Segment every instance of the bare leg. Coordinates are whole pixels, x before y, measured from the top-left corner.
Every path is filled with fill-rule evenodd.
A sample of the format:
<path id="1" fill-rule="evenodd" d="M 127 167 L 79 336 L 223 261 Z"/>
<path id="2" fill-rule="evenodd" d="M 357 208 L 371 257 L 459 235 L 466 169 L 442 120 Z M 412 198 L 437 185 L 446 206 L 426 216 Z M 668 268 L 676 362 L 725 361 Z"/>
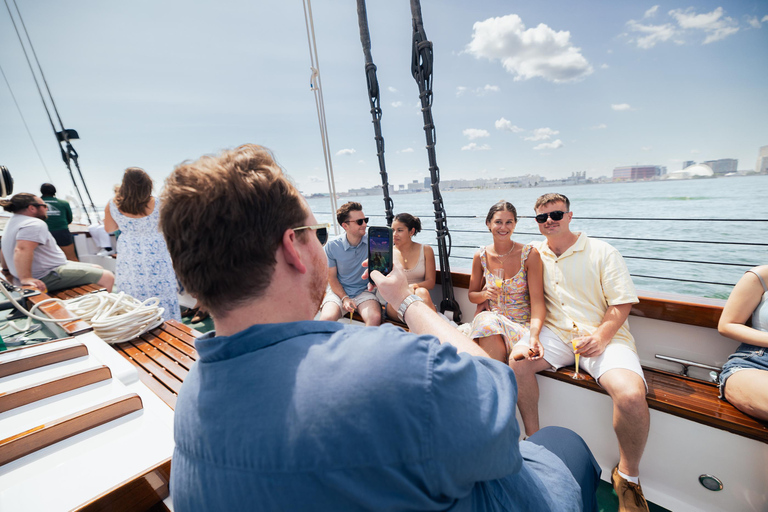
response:
<path id="1" fill-rule="evenodd" d="M 753 369 L 746 369 L 733 373 L 726 382 L 725 391 L 725 398 L 737 408 L 747 414 L 763 421 L 768 421 L 768 371 Z"/>
<path id="2" fill-rule="evenodd" d="M 98 285 L 104 288 L 109 292 L 111 292 L 113 288 L 115 277 L 113 273 L 105 269 L 100 279 L 98 280 L 97 285 Z"/>
<path id="3" fill-rule="evenodd" d="M 490 357 L 506 364 L 508 360 L 508 357 L 505 343 L 501 335 L 498 334 L 490 336 L 477 338 L 474 341 L 487 352 Z"/>
<path id="4" fill-rule="evenodd" d="M 74 244 L 70 244 L 65 246 L 60 246 L 65 255 L 67 260 L 77 262 L 79 261 L 75 251 Z"/>
<path id="5" fill-rule="evenodd" d="M 342 312 L 338 305 L 332 302 L 326 302 L 322 307 L 318 320 L 327 321 L 337 321 L 342 316 Z"/>
<path id="6" fill-rule="evenodd" d="M 535 360 L 509 361 L 509 365 L 513 370 L 515 374 L 518 386 L 518 398 L 517 405 L 522 418 L 526 435 L 530 436 L 539 430 L 538 402 L 539 398 L 539 390 L 536 378 L 536 373 L 552 367 L 544 358 Z"/>
<path id="7" fill-rule="evenodd" d="M 420 287 L 416 289 L 415 294 L 423 300 L 425 304 L 431 308 L 432 310 L 436 312 L 436 308 L 432 300 L 431 296 L 429 292 L 430 291 L 425 288 Z"/>
<path id="8" fill-rule="evenodd" d="M 613 400 L 613 426 L 618 439 L 620 452 L 619 471 L 629 476 L 639 476 L 639 465 L 647 440 L 650 423 L 650 417 L 646 397 L 645 385 L 641 377 L 632 371 L 624 369 L 612 369 L 603 374 L 599 380 L 600 385 L 606 390 Z"/>
<path id="9" fill-rule="evenodd" d="M 361 303 L 357 308 L 364 321 L 366 326 L 377 326 L 381 324 L 381 306 L 377 300 L 368 300 Z"/>

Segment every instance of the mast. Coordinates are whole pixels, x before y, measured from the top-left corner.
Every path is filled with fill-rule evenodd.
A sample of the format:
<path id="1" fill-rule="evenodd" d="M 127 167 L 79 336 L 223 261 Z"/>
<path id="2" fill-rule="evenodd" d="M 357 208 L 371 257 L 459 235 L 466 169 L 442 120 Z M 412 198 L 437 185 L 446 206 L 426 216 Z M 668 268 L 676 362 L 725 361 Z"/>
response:
<path id="1" fill-rule="evenodd" d="M 424 123 L 424 129 L 427 143 L 426 147 L 428 156 L 435 217 L 438 252 L 442 279 L 442 287 L 443 299 L 440 305 L 441 312 L 452 311 L 454 316 L 454 321 L 459 323 L 461 315 L 460 307 L 455 299 L 449 263 L 451 238 L 447 224 L 447 217 L 439 186 L 440 177 L 435 154 L 436 134 L 431 112 L 432 98 L 432 82 L 433 60 L 432 44 L 427 38 L 423 25 L 420 0 L 410 0 L 413 24 L 412 74 L 418 85 Z"/>
<path id="2" fill-rule="evenodd" d="M 381 130 L 381 122 L 382 112 L 380 104 L 379 84 L 377 78 L 377 68 L 373 62 L 370 37 L 365 0 L 357 0 L 358 21 L 361 41 L 365 58 L 365 70 L 367 82 L 369 101 L 370 105 L 379 166 L 382 183 L 383 197 L 387 221 L 387 225 L 391 227 L 394 216 L 393 211 L 393 201 L 389 194 L 389 185 L 384 156 L 384 141 Z"/>

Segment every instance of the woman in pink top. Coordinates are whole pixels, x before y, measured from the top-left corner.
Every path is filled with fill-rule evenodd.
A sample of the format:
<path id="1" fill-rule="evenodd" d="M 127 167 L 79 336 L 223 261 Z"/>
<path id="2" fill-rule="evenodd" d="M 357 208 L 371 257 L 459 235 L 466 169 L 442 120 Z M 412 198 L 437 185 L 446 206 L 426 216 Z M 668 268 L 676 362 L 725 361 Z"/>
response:
<path id="1" fill-rule="evenodd" d="M 481 249 L 474 256 L 468 296 L 471 302 L 479 305 L 478 312 L 473 321 L 470 336 L 495 359 L 508 363 L 510 357 L 535 359 L 542 356 L 543 351 L 538 339 L 546 314 L 543 286 L 543 268 L 539 253 L 533 246 L 516 243 L 511 238 L 517 223 L 516 208 L 510 203 L 502 200 L 491 207 L 486 218 L 486 224 L 493 237 L 493 243 Z M 495 283 L 494 269 L 504 269 L 504 277 L 500 288 Z M 517 352 L 513 348 L 517 342 L 530 337 L 530 354 L 527 346 L 521 344 Z"/>

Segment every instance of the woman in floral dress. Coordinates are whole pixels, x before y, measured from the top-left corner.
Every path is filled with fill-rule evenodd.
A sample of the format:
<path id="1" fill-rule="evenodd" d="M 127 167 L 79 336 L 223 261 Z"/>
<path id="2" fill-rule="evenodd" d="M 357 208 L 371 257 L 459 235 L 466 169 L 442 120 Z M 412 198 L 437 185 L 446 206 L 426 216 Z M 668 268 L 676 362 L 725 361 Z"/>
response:
<path id="1" fill-rule="evenodd" d="M 152 297 L 158 297 L 160 307 L 164 308 L 163 319 L 181 320 L 177 289 L 177 282 L 165 241 L 158 228 L 160 201 L 152 195 L 152 180 L 144 170 L 136 167 L 126 169 L 121 186 L 117 188 L 115 197 L 110 201 L 105 211 L 105 228 L 108 234 L 120 229 L 117 251 L 116 280 L 115 285 L 116 289 L 142 301 Z"/>
<path id="2" fill-rule="evenodd" d="M 543 268 L 538 251 L 531 245 L 523 245 L 515 242 L 511 238 L 517 223 L 516 209 L 510 202 L 500 201 L 492 206 L 487 215 L 486 224 L 493 237 L 493 243 L 481 249 L 474 255 L 469 290 L 469 298 L 471 302 L 479 305 L 478 312 L 473 321 L 470 336 L 495 359 L 507 363 L 510 357 L 537 359 L 544 353 L 538 339 L 546 314 L 543 287 Z M 501 287 L 496 287 L 493 270 L 503 268 L 505 277 Z M 530 337 L 530 353 L 527 345 L 521 345 L 516 353 L 514 347 L 517 342 Z"/>

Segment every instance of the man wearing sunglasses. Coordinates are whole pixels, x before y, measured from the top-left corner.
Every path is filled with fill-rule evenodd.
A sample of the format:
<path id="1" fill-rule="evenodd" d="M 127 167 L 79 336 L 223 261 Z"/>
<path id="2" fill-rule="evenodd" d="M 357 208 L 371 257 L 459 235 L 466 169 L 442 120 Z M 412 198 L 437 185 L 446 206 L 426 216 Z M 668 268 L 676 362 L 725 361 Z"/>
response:
<path id="1" fill-rule="evenodd" d="M 111 291 L 114 281 L 114 274 L 97 265 L 86 263 L 68 261 L 64 253 L 49 230 L 46 222 L 48 206 L 40 197 L 27 193 L 18 193 L 8 200 L 0 201 L 0 205 L 7 211 L 14 213 L 5 228 L 2 240 L 2 253 L 3 267 L 23 286 L 30 286 L 43 292 L 57 290 L 95 283 Z"/>
<path id="2" fill-rule="evenodd" d="M 338 221 L 345 233 L 324 245 L 329 267 L 328 287 L 321 308 L 319 320 L 336 321 L 343 315 L 357 310 L 367 326 L 376 326 L 381 324 L 381 308 L 375 294 L 367 290 L 368 281 L 361 278 L 364 269 L 362 265 L 368 256 L 368 238 L 366 232 L 369 218 L 364 215 L 361 204 L 356 202 L 347 202 L 336 211 Z"/>
<path id="3" fill-rule="evenodd" d="M 413 300 L 405 274 L 398 266 L 386 277 L 376 271 L 371 274 L 385 300 L 400 307 L 410 333 L 390 324 L 368 327 L 313 320 L 327 284 L 328 260 L 321 244 L 322 226 L 265 147 L 248 145 L 178 166 L 165 182 L 159 217 L 177 275 L 187 290 L 212 312 L 216 331 L 195 339 L 199 356 L 183 382 L 175 408 L 173 468 L 170 487 L 176 512 L 221 510 L 350 511 L 370 510 L 555 511 L 595 510 L 594 494 L 599 480 L 596 464 L 584 442 L 572 431 L 552 426 L 521 443 L 515 413 L 516 381 L 508 365 L 493 360 L 476 344 L 441 319 L 423 302 Z"/>
<path id="4" fill-rule="evenodd" d="M 540 338 L 544 351 L 543 358 L 535 360 L 512 361 L 511 365 L 516 375 L 519 388 L 518 404 L 527 436 L 539 430 L 538 407 L 538 388 L 535 372 L 574 365 L 574 351 L 580 354 L 581 368 L 592 375 L 613 400 L 613 422 L 620 449 L 619 461 L 611 477 L 622 511 L 649 510 L 639 483 L 639 465 L 649 431 L 649 411 L 645 396 L 647 390 L 645 380 L 627 320 L 632 305 L 639 300 L 624 260 L 618 251 L 607 243 L 570 230 L 572 215 L 568 198 L 561 194 L 550 193 L 539 197 L 535 204 L 535 220 L 546 239 L 538 248 L 544 268 L 544 288 L 547 314 Z"/>

